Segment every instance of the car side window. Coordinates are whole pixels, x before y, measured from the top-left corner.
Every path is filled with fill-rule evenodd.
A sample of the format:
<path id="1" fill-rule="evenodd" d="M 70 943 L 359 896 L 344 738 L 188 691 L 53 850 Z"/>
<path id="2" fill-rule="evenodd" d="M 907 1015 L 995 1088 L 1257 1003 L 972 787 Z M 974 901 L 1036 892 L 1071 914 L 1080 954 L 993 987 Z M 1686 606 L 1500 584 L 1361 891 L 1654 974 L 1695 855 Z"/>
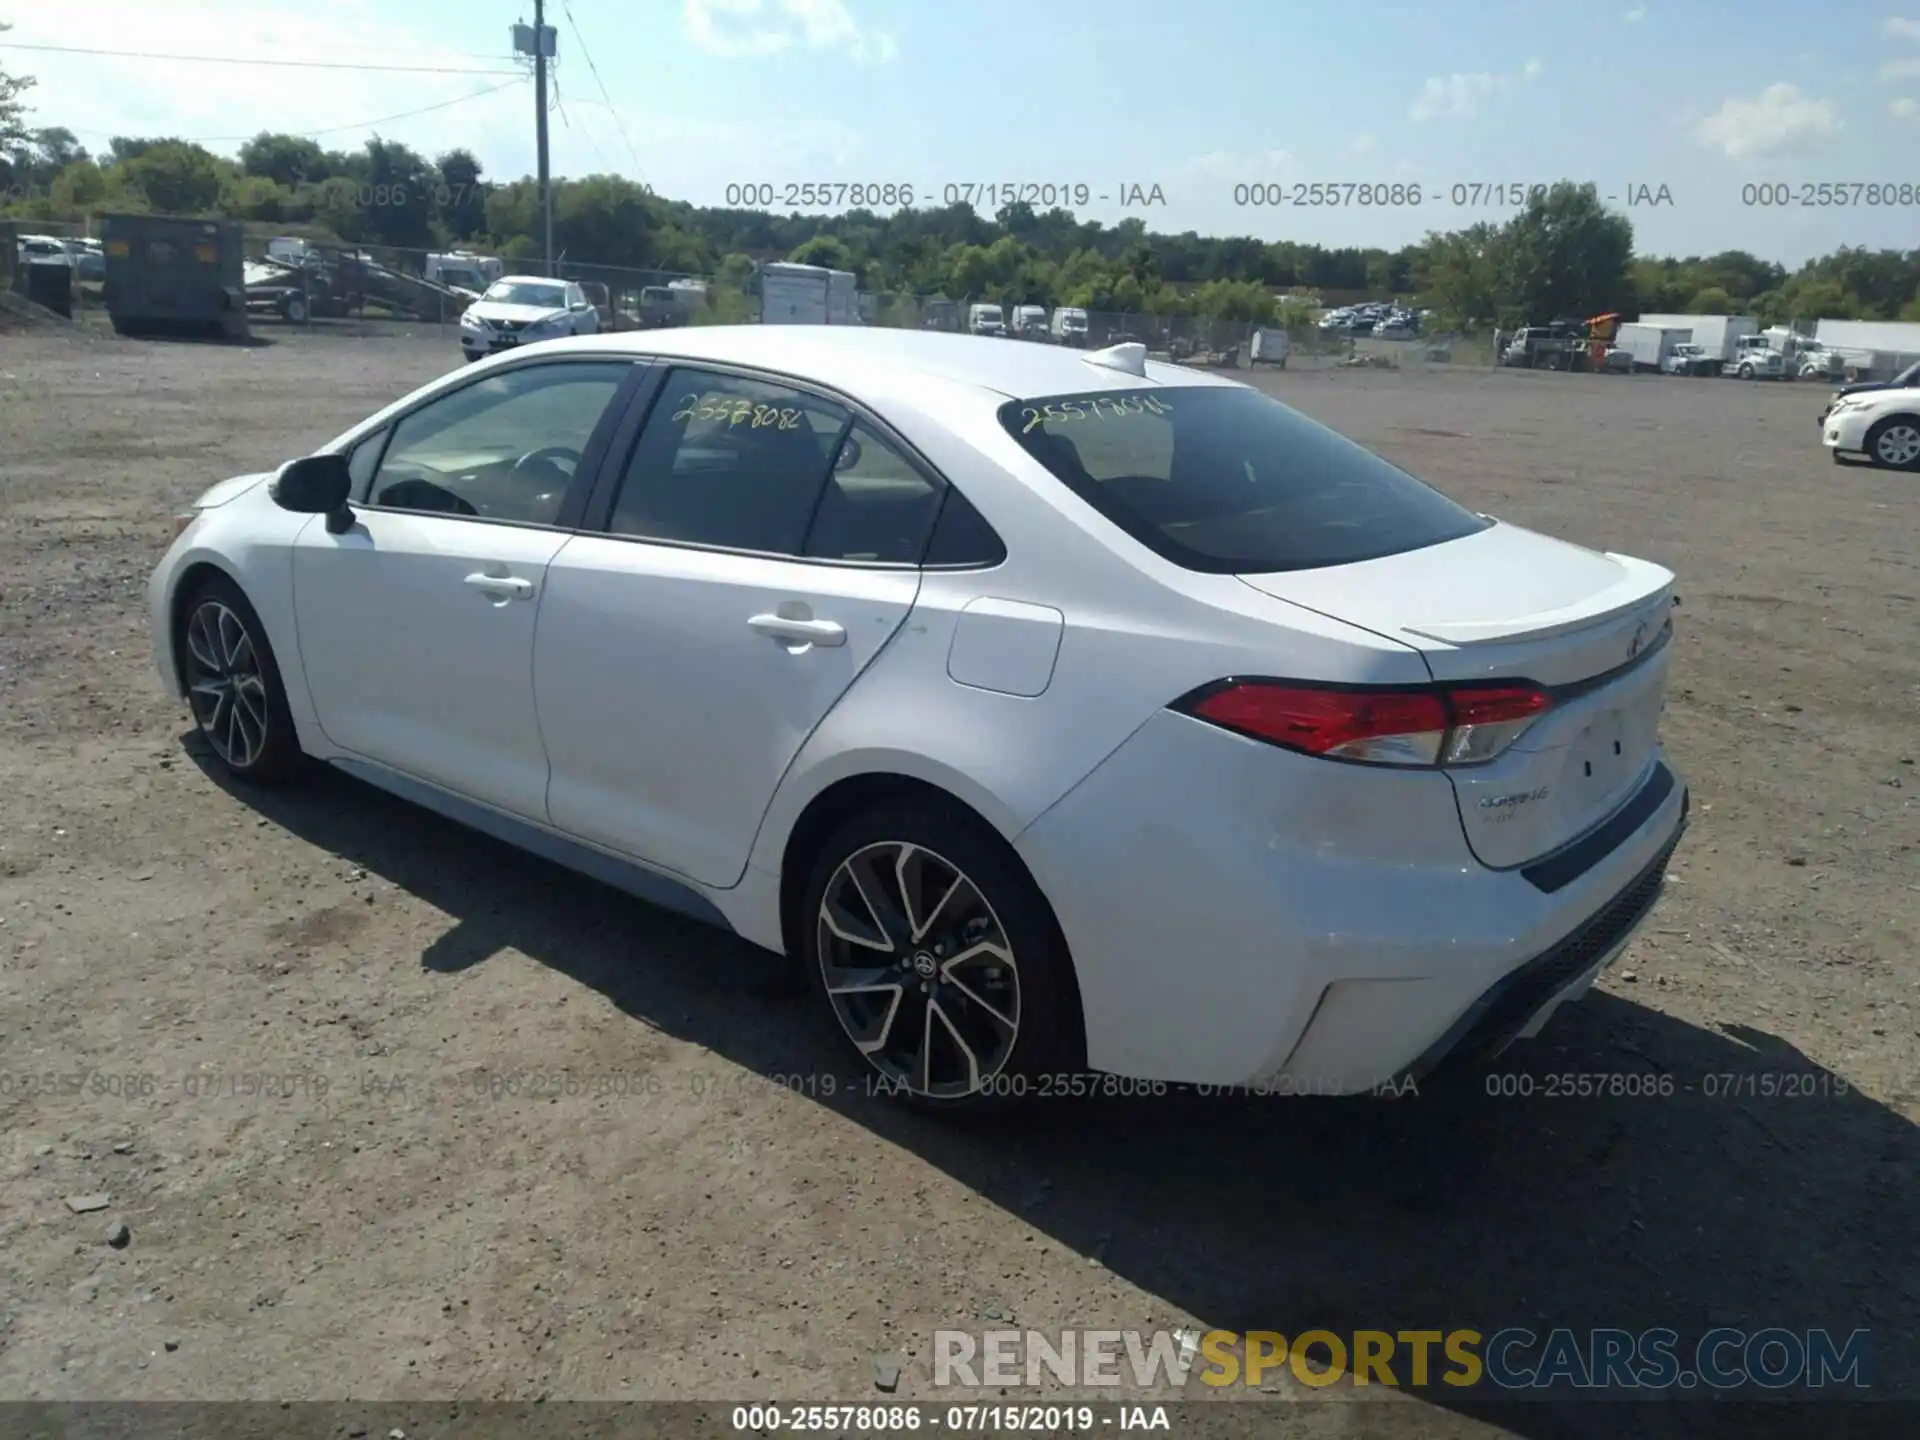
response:
<path id="1" fill-rule="evenodd" d="M 610 532 L 640 538 L 794 556 L 801 555 L 835 455 L 853 419 L 844 407 L 786 386 L 679 367 L 671 372 L 625 468 L 609 522 Z"/>
<path id="2" fill-rule="evenodd" d="M 944 488 L 927 478 L 898 449 L 863 423 L 855 422 L 842 442 L 807 535 L 804 553 L 809 558 L 902 564 L 919 564 L 939 508 Z"/>
<path id="3" fill-rule="evenodd" d="M 547 364 L 515 368 L 462 387 L 427 404 L 399 421 L 374 476 L 368 503 L 381 507 L 541 525 L 554 525 L 593 431 L 631 367 L 625 362 Z"/>
<path id="4" fill-rule="evenodd" d="M 1006 560 L 1007 552 L 1003 541 L 981 514 L 958 489 L 948 488 L 922 561 L 925 567 L 973 568 L 997 566 Z"/>

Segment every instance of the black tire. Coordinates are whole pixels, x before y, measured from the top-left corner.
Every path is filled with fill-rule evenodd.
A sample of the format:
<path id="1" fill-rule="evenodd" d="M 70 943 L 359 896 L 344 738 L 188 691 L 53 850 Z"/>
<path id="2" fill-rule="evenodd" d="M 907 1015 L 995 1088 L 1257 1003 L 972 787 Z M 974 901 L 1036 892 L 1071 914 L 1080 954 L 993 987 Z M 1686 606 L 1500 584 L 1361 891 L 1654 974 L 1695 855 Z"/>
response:
<path id="1" fill-rule="evenodd" d="M 1880 468 L 1908 471 L 1920 470 L 1920 450 L 1913 442 L 1920 439 L 1920 414 L 1895 414 L 1882 419 L 1869 430 L 1864 441 L 1865 450 L 1873 465 Z M 1883 442 L 1887 443 L 1888 453 L 1883 454 Z"/>
<path id="2" fill-rule="evenodd" d="M 284 782 L 298 771 L 302 758 L 280 671 L 259 617 L 237 584 L 222 574 L 203 580 L 180 607 L 174 637 L 175 653 L 188 693 L 189 709 L 202 738 L 224 771 L 239 781 L 263 785 Z M 196 684 L 211 685 L 227 680 L 226 695 L 194 690 Z"/>
<path id="3" fill-rule="evenodd" d="M 813 859 L 795 920 L 798 957 L 838 1036 L 861 1061 L 871 1090 L 927 1112 L 956 1116 L 996 1112 L 1027 1099 L 1064 1092 L 1059 1078 L 1084 1073 L 1084 1029 L 1070 957 L 1045 900 L 1003 840 L 959 806 L 907 799 L 883 803 L 839 826 Z M 900 943 L 888 954 L 848 945 L 848 958 L 871 961 L 877 983 L 899 988 L 855 992 L 841 1002 L 831 992 L 827 973 L 840 943 L 823 918 L 830 888 L 843 900 L 867 893 L 866 882 L 850 885 L 843 864 L 871 862 L 870 880 L 895 870 L 900 850 L 915 852 L 906 867 L 932 916 L 918 942 Z M 965 1075 L 956 1029 L 967 1032 L 980 1081 L 969 1091 L 954 1093 L 962 1078 L 940 1084 L 941 1075 Z M 867 1011 L 867 1028 L 886 1042 L 877 1056 L 861 1050 L 854 1009 Z M 947 891 L 942 878 L 957 872 L 984 904 L 975 908 L 963 893 L 934 904 Z M 959 973 L 948 970 L 958 955 L 985 951 Z M 920 1051 L 932 1050 L 936 1075 L 917 1069 Z M 1010 1043 L 1005 1042 L 993 1016 L 1014 1021 Z M 901 927 L 901 908 L 888 906 L 896 925 L 877 924 L 879 934 Z M 834 911 L 856 925 L 859 915 L 837 901 Z M 926 1013 L 944 998 L 952 1010 L 939 1009 L 940 1026 Z M 910 1038 L 917 1027 L 922 1041 L 905 1047 L 891 1036 Z M 988 1039 L 1006 1049 L 982 1056 Z M 923 1043 L 929 1026 L 938 1031 L 933 1046 Z M 1010 970 L 1014 987 L 1009 997 L 1004 978 Z M 935 987 L 924 1001 L 913 993 Z M 868 921 L 879 915 L 868 903 Z"/>
<path id="4" fill-rule="evenodd" d="M 310 307 L 305 296 L 297 294 L 290 294 L 282 299 L 280 308 L 283 318 L 289 323 L 303 325 L 310 319 Z"/>

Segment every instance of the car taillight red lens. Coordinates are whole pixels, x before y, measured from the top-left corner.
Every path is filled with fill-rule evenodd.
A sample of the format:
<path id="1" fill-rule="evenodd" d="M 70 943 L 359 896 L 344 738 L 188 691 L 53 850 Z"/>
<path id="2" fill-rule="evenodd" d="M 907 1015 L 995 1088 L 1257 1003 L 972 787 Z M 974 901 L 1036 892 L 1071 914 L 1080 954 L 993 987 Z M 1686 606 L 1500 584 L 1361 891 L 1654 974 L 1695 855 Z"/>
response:
<path id="1" fill-rule="evenodd" d="M 1373 763 L 1422 766 L 1478 763 L 1500 755 L 1552 704 L 1549 694 L 1531 685 L 1411 689 L 1319 686 L 1248 680 L 1207 687 L 1176 704 L 1176 709 L 1236 732 L 1306 754 Z"/>

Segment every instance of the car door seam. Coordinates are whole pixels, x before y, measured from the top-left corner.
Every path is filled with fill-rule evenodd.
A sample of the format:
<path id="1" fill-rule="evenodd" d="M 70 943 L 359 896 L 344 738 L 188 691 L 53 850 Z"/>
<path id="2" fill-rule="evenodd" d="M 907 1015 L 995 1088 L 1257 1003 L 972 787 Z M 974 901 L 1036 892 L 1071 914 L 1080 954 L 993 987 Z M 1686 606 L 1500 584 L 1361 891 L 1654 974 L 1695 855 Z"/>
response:
<path id="1" fill-rule="evenodd" d="M 746 848 L 738 875 L 725 885 L 709 887 L 716 890 L 733 890 L 742 883 L 751 869 L 753 857 L 765 832 L 767 821 L 795 768 L 816 735 L 847 701 L 863 678 L 874 668 L 907 629 L 925 582 L 924 571 L 917 571 L 915 588 L 900 617 L 886 639 L 850 678 L 847 684 L 795 747 L 767 794 L 760 819 Z"/>

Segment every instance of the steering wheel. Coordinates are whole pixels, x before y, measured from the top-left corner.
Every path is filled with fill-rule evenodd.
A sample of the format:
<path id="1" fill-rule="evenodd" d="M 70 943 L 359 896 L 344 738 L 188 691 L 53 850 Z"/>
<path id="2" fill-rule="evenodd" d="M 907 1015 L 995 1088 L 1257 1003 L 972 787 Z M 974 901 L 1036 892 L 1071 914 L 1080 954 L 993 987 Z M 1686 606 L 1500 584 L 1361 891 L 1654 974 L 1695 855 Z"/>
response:
<path id="1" fill-rule="evenodd" d="M 512 468 L 516 472 L 527 470 L 536 464 L 554 465 L 558 461 L 564 461 L 569 472 L 576 471 L 583 457 L 580 450 L 565 445 L 549 445 L 525 453 L 516 460 Z"/>

